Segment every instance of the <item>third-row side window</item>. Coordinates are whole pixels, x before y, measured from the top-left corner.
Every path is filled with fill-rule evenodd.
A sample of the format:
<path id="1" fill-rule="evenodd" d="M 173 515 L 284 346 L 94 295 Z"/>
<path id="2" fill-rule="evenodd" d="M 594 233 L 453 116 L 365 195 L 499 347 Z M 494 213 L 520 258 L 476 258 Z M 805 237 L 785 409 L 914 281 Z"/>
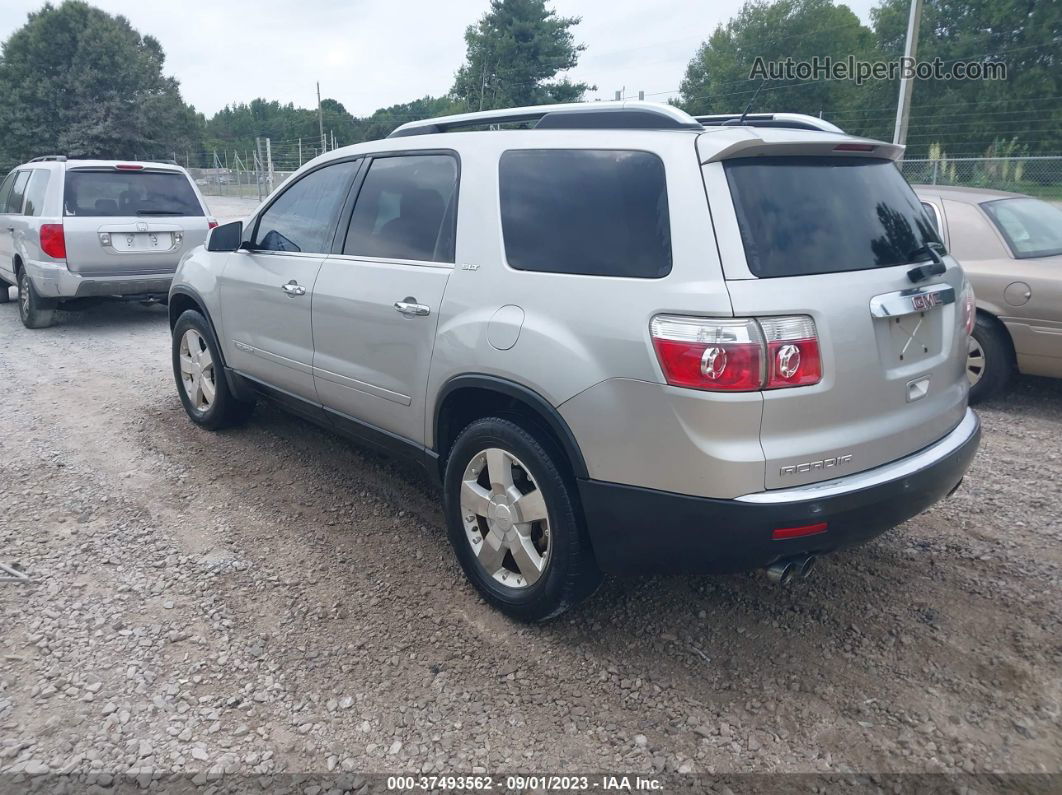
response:
<path id="1" fill-rule="evenodd" d="M 502 157 L 500 167 L 500 201 L 505 249 L 509 266 L 520 270 L 618 277 L 659 278 L 670 273 L 672 262 L 670 226 L 664 164 L 656 155 L 640 151 L 543 149 L 508 151 Z"/>

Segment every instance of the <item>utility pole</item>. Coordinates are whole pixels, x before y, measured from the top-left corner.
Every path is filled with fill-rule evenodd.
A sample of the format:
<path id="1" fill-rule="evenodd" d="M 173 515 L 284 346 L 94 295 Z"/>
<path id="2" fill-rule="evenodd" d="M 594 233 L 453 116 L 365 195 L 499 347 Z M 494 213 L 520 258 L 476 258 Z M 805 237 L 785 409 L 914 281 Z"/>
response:
<path id="1" fill-rule="evenodd" d="M 323 114 L 321 102 L 320 85 L 318 80 L 317 85 L 318 113 L 319 119 L 319 130 L 322 149 L 322 152 L 326 150 L 327 146 L 323 125 Z"/>
<path id="2" fill-rule="evenodd" d="M 911 96 L 913 89 L 913 77 L 903 75 L 901 79 L 893 141 L 894 144 L 905 145 L 908 129 L 911 100 Z M 922 11 L 922 0 L 911 0 L 910 12 L 905 50 L 905 62 L 913 68 L 917 52 L 918 36 Z"/>
<path id="3" fill-rule="evenodd" d="M 298 140 L 298 149 L 299 167 L 301 167 L 303 163 L 302 140 L 301 136 Z"/>
<path id="4" fill-rule="evenodd" d="M 274 185 L 274 169 L 271 154 L 271 137 L 266 137 L 267 178 L 267 182 L 268 194 L 272 193 Z"/>

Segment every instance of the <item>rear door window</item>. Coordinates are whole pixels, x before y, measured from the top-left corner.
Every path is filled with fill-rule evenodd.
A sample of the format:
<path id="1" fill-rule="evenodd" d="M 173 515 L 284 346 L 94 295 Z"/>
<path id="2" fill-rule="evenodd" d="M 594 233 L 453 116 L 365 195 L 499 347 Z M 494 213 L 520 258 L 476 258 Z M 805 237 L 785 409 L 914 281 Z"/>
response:
<path id="1" fill-rule="evenodd" d="M 519 270 L 617 277 L 658 278 L 670 273 L 672 262 L 669 210 L 663 161 L 654 154 L 639 151 L 542 149 L 509 151 L 502 155 L 499 172 L 501 211 L 506 256 L 510 266 Z"/>
<path id="2" fill-rule="evenodd" d="M 258 250 L 284 252 L 327 253 L 330 248 L 341 206 L 348 193 L 351 183 L 359 165 L 358 161 L 346 161 L 325 166 L 309 173 L 286 188 L 260 216 L 253 247 Z"/>
<path id="3" fill-rule="evenodd" d="M 17 172 L 11 171 L 0 185 L 0 214 L 7 213 L 6 205 L 11 193 Z"/>
<path id="4" fill-rule="evenodd" d="M 180 172 L 139 170 L 93 169 L 72 169 L 65 172 L 64 215 L 71 217 L 189 216 L 201 217 L 205 214 L 187 176 Z"/>
<path id="5" fill-rule="evenodd" d="M 385 156 L 374 159 L 360 189 L 343 247 L 343 253 L 347 255 L 430 262 L 454 262 L 458 165 L 456 158 L 446 154 Z"/>
<path id="6" fill-rule="evenodd" d="M 941 239 L 920 202 L 891 160 L 873 158 L 784 156 L 733 159 L 723 162 L 735 208 L 749 269 L 757 277 L 785 277 L 898 266 L 926 259 L 923 249 L 930 243 L 942 245 Z"/>
<path id="7" fill-rule="evenodd" d="M 983 203 L 982 207 L 1003 235 L 1017 258 L 1032 258 L 1062 255 L 1062 210 L 1038 199 L 1023 197 L 1002 199 Z"/>
<path id="8" fill-rule="evenodd" d="M 30 171 L 21 171 L 16 174 L 14 183 L 6 204 L 5 212 L 9 214 L 21 214 L 23 202 L 26 186 L 30 176 Z"/>
<path id="9" fill-rule="evenodd" d="M 28 216 L 40 216 L 43 211 L 43 206 L 51 172 L 45 169 L 33 169 L 27 185 L 25 195 L 24 214 Z"/>

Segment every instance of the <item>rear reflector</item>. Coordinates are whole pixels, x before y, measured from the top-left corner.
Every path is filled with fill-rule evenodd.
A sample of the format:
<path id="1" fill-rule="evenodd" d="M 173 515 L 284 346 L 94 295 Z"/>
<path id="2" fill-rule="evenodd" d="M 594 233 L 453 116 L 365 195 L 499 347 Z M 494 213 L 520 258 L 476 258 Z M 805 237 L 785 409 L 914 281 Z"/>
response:
<path id="1" fill-rule="evenodd" d="M 775 529 L 772 533 L 772 540 L 782 540 L 795 538 L 819 534 L 827 531 L 828 524 L 825 522 L 815 524 Z"/>
<path id="2" fill-rule="evenodd" d="M 136 171 L 143 170 L 144 166 L 137 164 L 118 164 L 114 166 L 118 170 L 132 171 Z"/>
<path id="3" fill-rule="evenodd" d="M 834 147 L 834 151 L 853 151 L 866 152 L 873 151 L 877 147 L 872 144 L 846 143 L 842 143 Z"/>
<path id="4" fill-rule="evenodd" d="M 42 224 L 39 233 L 41 250 L 48 256 L 54 259 L 66 260 L 66 251 L 64 229 L 62 224 Z"/>

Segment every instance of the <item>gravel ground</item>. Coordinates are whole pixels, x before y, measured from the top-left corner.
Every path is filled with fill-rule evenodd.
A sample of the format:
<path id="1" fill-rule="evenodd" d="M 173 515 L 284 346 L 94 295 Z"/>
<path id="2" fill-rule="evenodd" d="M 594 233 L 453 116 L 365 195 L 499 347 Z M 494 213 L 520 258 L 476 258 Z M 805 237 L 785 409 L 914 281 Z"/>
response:
<path id="1" fill-rule="evenodd" d="M 202 783 L 229 772 L 567 772 L 722 773 L 738 771 L 1058 772 L 1062 756 L 1059 574 L 1062 527 L 1062 383 L 1023 378 L 1006 398 L 984 409 L 984 447 L 955 497 L 869 545 L 822 560 L 813 578 L 783 591 L 759 575 L 609 580 L 588 604 L 547 626 L 518 626 L 487 608 L 463 580 L 445 539 L 437 496 L 414 475 L 265 405 L 246 427 L 217 435 L 198 430 L 183 414 L 170 373 L 165 309 L 114 305 L 61 315 L 54 329 L 26 331 L 13 303 L 0 307 L 0 560 L 32 573 L 33 584 L 0 584 L 0 779 L 71 770 L 104 784 L 126 773 L 188 772 Z"/>

